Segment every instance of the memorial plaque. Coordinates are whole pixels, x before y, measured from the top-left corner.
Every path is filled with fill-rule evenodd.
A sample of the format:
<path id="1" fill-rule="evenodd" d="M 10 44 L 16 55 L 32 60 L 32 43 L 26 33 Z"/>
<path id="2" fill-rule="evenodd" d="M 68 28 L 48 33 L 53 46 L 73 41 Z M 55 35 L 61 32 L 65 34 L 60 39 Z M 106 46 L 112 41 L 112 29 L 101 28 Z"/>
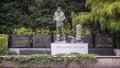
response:
<path id="1" fill-rule="evenodd" d="M 93 36 L 91 35 L 82 35 L 82 37 L 81 41 L 84 43 L 88 43 L 88 47 L 91 48 L 93 47 Z"/>
<path id="2" fill-rule="evenodd" d="M 86 43 L 51 43 L 51 54 L 54 56 L 62 55 L 69 54 L 88 54 L 88 44 Z"/>
<path id="3" fill-rule="evenodd" d="M 112 48 L 113 46 L 113 39 L 112 35 L 97 35 L 95 39 L 95 43 L 97 48 Z"/>
<path id="4" fill-rule="evenodd" d="M 51 41 L 51 35 L 43 35 L 35 34 L 37 35 L 33 35 L 33 47 L 36 48 L 45 47 L 46 48 L 50 47 Z"/>
<path id="5" fill-rule="evenodd" d="M 12 45 L 13 49 L 15 46 L 16 48 L 23 47 L 30 47 L 30 36 L 26 35 L 20 35 L 14 34 L 16 35 L 12 35 Z"/>

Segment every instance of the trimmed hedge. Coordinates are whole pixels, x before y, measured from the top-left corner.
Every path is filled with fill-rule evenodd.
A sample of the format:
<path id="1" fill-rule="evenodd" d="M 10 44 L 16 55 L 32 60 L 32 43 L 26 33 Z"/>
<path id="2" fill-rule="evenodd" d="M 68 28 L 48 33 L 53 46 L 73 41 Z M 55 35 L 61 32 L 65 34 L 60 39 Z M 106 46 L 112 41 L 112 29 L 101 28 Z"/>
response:
<path id="1" fill-rule="evenodd" d="M 59 57 L 54 57 L 50 55 L 46 54 L 32 54 L 34 55 L 24 56 L 19 56 L 21 55 L 15 56 L 0 56 L 0 60 L 10 60 L 16 63 L 24 64 L 27 63 L 38 64 L 36 63 L 45 64 L 68 64 L 72 62 L 83 63 L 91 62 L 95 62 L 97 60 L 95 56 L 97 55 L 91 54 L 70 54 Z"/>
<path id="2" fill-rule="evenodd" d="M 2 34 L 0 34 L 0 55 L 6 55 L 8 52 L 8 35 Z"/>

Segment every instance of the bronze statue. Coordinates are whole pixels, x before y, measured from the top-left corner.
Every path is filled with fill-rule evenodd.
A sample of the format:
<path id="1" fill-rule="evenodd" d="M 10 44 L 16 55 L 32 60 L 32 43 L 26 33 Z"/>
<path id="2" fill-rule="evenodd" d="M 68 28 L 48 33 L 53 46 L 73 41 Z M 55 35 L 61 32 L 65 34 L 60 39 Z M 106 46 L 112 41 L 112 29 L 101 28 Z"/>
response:
<path id="1" fill-rule="evenodd" d="M 63 21 L 65 20 L 65 16 L 63 10 L 62 12 L 61 7 L 58 7 L 56 12 L 54 13 L 54 17 L 53 18 L 56 22 L 57 36 L 56 34 L 57 38 L 57 41 L 65 41 L 64 29 L 63 25 L 64 25 Z"/>

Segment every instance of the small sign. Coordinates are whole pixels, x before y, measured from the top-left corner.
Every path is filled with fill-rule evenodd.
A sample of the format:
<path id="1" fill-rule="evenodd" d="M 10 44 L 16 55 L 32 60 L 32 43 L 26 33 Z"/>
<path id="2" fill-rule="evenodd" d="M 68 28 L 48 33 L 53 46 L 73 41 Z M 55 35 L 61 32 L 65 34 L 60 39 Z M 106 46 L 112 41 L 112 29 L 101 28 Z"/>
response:
<path id="1" fill-rule="evenodd" d="M 26 35 L 19 35 L 15 34 L 17 35 L 12 35 L 12 47 L 17 47 L 15 48 L 19 47 L 17 48 L 22 47 L 30 47 L 30 36 Z"/>
<path id="2" fill-rule="evenodd" d="M 42 35 L 36 34 L 34 35 L 33 36 L 33 48 L 50 48 L 51 40 L 51 35 Z"/>
<path id="3" fill-rule="evenodd" d="M 88 43 L 51 43 L 51 53 L 53 56 L 58 55 L 71 54 L 88 54 Z"/>
<path id="4" fill-rule="evenodd" d="M 113 48 L 113 40 L 112 35 L 97 35 L 96 38 L 95 43 L 97 48 Z"/>

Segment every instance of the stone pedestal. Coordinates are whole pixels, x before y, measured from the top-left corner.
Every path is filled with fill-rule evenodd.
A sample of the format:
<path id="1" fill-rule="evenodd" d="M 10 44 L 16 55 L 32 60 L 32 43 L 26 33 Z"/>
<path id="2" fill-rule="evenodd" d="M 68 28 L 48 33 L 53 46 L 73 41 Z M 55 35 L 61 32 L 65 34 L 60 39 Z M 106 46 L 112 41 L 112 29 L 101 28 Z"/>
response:
<path id="1" fill-rule="evenodd" d="M 56 42 L 54 43 L 59 42 L 68 42 L 66 41 L 67 35 L 63 35 L 65 36 L 65 40 L 57 40 L 57 35 L 53 35 L 53 42 Z"/>
<path id="2" fill-rule="evenodd" d="M 88 43 L 51 43 L 51 54 L 54 56 L 56 56 L 68 54 L 88 54 Z"/>

